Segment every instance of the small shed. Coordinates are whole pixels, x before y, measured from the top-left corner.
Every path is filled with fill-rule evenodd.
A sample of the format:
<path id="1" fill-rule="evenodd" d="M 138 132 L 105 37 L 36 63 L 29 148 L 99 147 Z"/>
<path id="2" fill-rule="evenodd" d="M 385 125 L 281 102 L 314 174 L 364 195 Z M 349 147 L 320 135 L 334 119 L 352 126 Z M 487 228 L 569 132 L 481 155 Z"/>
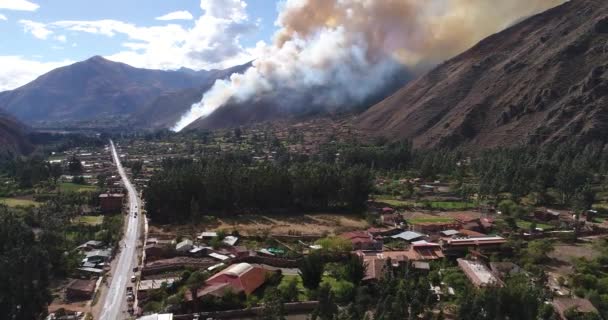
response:
<path id="1" fill-rule="evenodd" d="M 193 249 L 193 243 L 191 240 L 187 239 L 182 241 L 176 245 L 176 251 L 181 252 L 188 252 Z"/>

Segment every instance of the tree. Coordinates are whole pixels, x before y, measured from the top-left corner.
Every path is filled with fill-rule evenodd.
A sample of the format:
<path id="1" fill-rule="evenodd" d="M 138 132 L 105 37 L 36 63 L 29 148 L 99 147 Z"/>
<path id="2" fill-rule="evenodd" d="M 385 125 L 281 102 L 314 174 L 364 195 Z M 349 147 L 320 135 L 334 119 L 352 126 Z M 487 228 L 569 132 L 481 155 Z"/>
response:
<path id="1" fill-rule="evenodd" d="M 281 287 L 280 290 L 282 298 L 283 301 L 288 302 L 294 302 L 298 301 L 299 292 L 298 287 L 298 281 L 297 277 L 292 277 L 287 283 L 287 285 Z"/>
<path id="2" fill-rule="evenodd" d="M 69 160 L 68 165 L 68 170 L 71 175 L 78 175 L 82 174 L 83 170 L 83 167 L 81 162 L 76 156 L 72 156 Z"/>
<path id="3" fill-rule="evenodd" d="M 262 313 L 261 320 L 285 320 L 285 312 L 283 302 L 281 298 L 281 293 L 276 288 L 272 288 L 267 290 L 264 296 L 263 303 L 263 309 Z"/>
<path id="4" fill-rule="evenodd" d="M 321 258 L 318 254 L 312 254 L 303 258 L 300 267 L 299 273 L 302 279 L 304 287 L 310 290 L 314 290 L 318 288 L 323 276 L 324 270 L 324 264 Z"/>
<path id="5" fill-rule="evenodd" d="M 40 315 L 46 312 L 47 305 L 51 302 L 52 298 L 48 289 L 49 283 L 49 267 L 48 254 L 37 240 L 30 228 L 24 225 L 22 221 L 5 207 L 0 207 L 0 313 L 6 319 L 25 320 L 38 319 Z"/>
<path id="6" fill-rule="evenodd" d="M 333 320 L 338 313 L 338 308 L 335 302 L 334 296 L 331 290 L 331 286 L 327 283 L 320 285 L 317 299 L 319 303 L 317 307 L 312 314 L 312 320 Z"/>
<path id="7" fill-rule="evenodd" d="M 362 258 L 358 257 L 359 256 L 352 254 L 345 267 L 346 276 L 349 281 L 356 285 L 359 285 L 365 276 L 367 267 Z"/>
<path id="8" fill-rule="evenodd" d="M 186 282 L 186 284 L 191 292 L 193 300 L 196 300 L 198 297 L 198 290 L 203 287 L 204 283 L 208 277 L 207 276 L 206 274 L 199 271 L 195 271 L 189 275 L 188 279 Z"/>

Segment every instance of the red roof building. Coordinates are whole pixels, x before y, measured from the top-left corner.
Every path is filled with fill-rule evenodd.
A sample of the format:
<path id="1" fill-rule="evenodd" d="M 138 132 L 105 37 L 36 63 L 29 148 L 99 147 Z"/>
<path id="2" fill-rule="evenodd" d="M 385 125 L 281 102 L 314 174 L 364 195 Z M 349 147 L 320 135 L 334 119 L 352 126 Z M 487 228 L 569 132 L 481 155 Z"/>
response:
<path id="1" fill-rule="evenodd" d="M 207 295 L 223 296 L 225 292 L 229 290 L 235 293 L 243 292 L 247 295 L 251 294 L 265 282 L 266 276 L 266 271 L 264 268 L 253 266 L 247 263 L 237 263 L 239 264 L 234 264 L 211 277 L 206 281 L 206 286 L 199 290 L 198 295 L 199 297 Z"/>
<path id="2" fill-rule="evenodd" d="M 380 237 L 375 238 L 372 234 L 366 231 L 352 231 L 354 232 L 349 232 L 341 234 L 340 237 L 351 241 L 354 250 L 382 250 L 383 242 Z"/>

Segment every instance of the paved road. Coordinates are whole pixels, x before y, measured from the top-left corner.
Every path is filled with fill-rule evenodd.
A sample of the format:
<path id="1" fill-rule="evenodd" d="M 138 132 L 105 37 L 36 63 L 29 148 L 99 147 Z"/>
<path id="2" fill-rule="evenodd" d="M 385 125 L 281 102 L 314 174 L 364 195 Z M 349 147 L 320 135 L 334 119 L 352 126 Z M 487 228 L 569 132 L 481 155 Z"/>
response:
<path id="1" fill-rule="evenodd" d="M 127 219 L 128 225 L 123 238 L 122 246 L 115 269 L 112 272 L 112 280 L 102 309 L 100 315 L 100 320 L 115 320 L 125 318 L 125 314 L 121 316 L 126 299 L 126 288 L 130 281 L 130 277 L 133 266 L 137 265 L 137 256 L 136 252 L 141 214 L 137 214 L 135 218 L 133 214 L 139 211 L 137 194 L 135 189 L 129 180 L 123 168 L 113 142 L 110 140 L 113 158 L 128 194 L 129 210 L 129 214 Z"/>

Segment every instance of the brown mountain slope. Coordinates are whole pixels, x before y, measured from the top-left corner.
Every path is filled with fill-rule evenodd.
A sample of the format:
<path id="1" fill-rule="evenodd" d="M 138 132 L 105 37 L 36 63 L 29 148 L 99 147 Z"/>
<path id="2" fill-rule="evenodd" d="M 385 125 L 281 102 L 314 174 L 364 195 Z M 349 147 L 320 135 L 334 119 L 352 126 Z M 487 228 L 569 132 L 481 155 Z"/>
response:
<path id="1" fill-rule="evenodd" d="M 32 146 L 29 140 L 26 136 L 26 128 L 12 117 L 0 111 L 0 153 L 7 150 L 9 151 L 21 154 L 30 152 L 32 150 Z"/>
<path id="2" fill-rule="evenodd" d="M 463 145 L 485 147 L 526 143 L 543 143 L 562 140 L 575 136 L 582 140 L 601 139 L 608 137 L 608 0 L 573 0 L 562 5 L 527 19 L 497 34 L 488 37 L 466 52 L 440 65 L 424 76 L 410 83 L 390 97 L 371 108 L 355 120 L 355 125 L 368 132 L 389 137 L 413 139 L 415 146 L 424 147 Z"/>
<path id="3" fill-rule="evenodd" d="M 242 73 L 252 66 L 250 61 L 249 63 L 221 70 L 213 70 L 207 71 L 206 77 L 198 86 L 174 92 L 170 92 L 162 95 L 157 98 L 149 104 L 136 111 L 132 116 L 138 126 L 145 126 L 149 128 L 170 128 L 180 119 L 182 115 L 188 111 L 193 104 L 201 100 L 203 93 L 212 87 L 216 80 L 229 78 L 234 73 Z"/>

